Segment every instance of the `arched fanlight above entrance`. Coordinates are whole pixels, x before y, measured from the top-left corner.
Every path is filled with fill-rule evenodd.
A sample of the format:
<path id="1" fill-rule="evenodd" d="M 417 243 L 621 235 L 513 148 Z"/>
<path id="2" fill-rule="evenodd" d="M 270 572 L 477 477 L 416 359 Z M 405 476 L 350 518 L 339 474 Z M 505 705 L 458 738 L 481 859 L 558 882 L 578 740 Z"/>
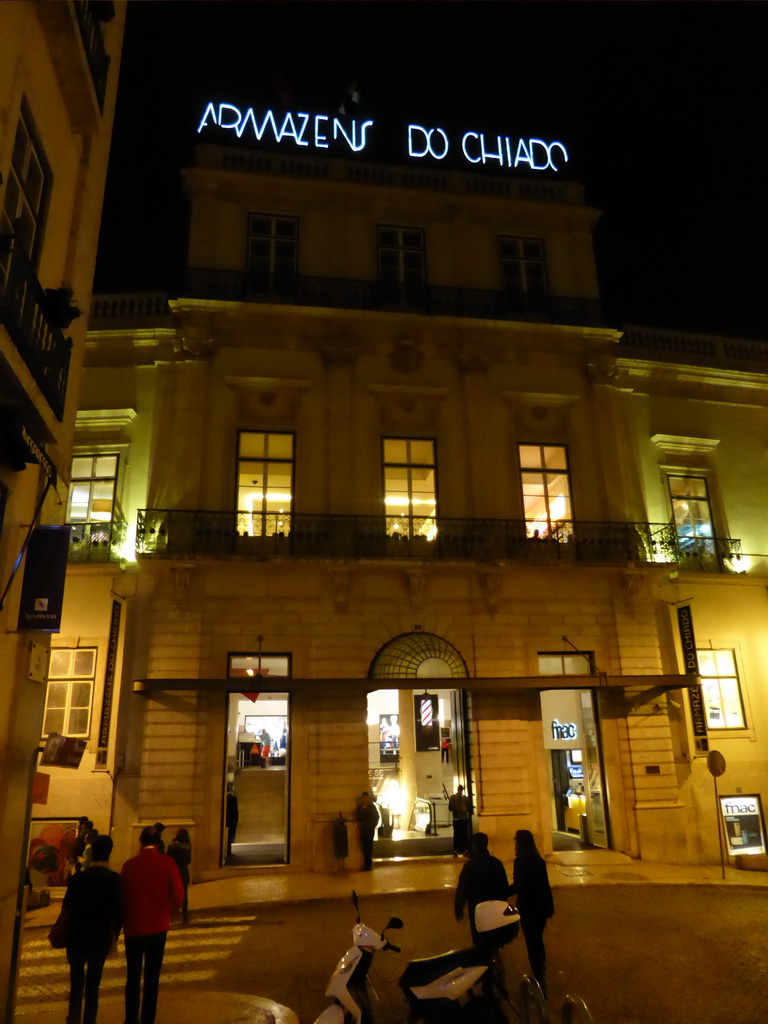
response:
<path id="1" fill-rule="evenodd" d="M 399 635 L 390 640 L 381 647 L 372 660 L 368 675 L 372 679 L 447 678 L 467 678 L 468 674 L 466 663 L 457 649 L 441 637 L 431 633 L 413 632 Z"/>

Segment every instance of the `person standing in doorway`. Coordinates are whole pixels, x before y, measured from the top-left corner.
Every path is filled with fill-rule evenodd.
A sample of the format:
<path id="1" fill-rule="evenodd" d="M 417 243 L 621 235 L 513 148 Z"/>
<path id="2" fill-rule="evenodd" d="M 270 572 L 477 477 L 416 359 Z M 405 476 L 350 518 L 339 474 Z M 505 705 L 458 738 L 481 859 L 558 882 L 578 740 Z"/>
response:
<path id="1" fill-rule="evenodd" d="M 546 980 L 546 959 L 543 934 L 547 921 L 554 913 L 554 904 L 545 862 L 538 851 L 532 833 L 527 830 L 518 830 L 515 835 L 516 853 L 513 868 L 513 883 L 508 893 L 517 896 L 516 906 L 520 916 L 520 922 L 526 944 L 530 967 L 546 998 L 547 993 Z"/>
<path id="2" fill-rule="evenodd" d="M 184 899 L 184 889 L 179 872 L 173 860 L 158 849 L 158 833 L 153 825 L 142 830 L 139 841 L 141 849 L 139 854 L 125 862 L 122 869 L 125 951 L 127 971 L 125 990 L 125 1024 L 154 1024 L 156 1012 L 159 983 L 166 940 L 172 913 L 181 909 Z"/>
<path id="3" fill-rule="evenodd" d="M 379 812 L 368 791 L 362 793 L 361 800 L 355 810 L 355 818 L 358 824 L 364 863 L 363 870 L 367 871 L 372 870 L 373 845 L 375 833 L 379 820 Z"/>
<path id="4" fill-rule="evenodd" d="M 235 840 L 239 818 L 238 799 L 233 790 L 233 786 L 230 782 L 227 787 L 225 814 L 225 823 L 227 831 L 227 857 L 232 857 L 232 848 Z"/>
<path id="5" fill-rule="evenodd" d="M 452 816 L 453 832 L 453 855 L 456 859 L 460 854 L 465 855 L 469 850 L 470 801 L 465 794 L 463 785 L 459 785 L 456 792 L 449 798 L 448 809 Z"/>
<path id="6" fill-rule="evenodd" d="M 70 878 L 62 907 L 67 910 L 71 923 L 66 949 L 70 972 L 70 985 L 67 1024 L 97 1024 L 99 988 L 106 958 L 115 946 L 122 924 L 121 877 L 109 868 L 109 860 L 113 846 L 113 840 L 107 835 L 97 835 L 92 842 L 92 860 L 89 867 Z"/>

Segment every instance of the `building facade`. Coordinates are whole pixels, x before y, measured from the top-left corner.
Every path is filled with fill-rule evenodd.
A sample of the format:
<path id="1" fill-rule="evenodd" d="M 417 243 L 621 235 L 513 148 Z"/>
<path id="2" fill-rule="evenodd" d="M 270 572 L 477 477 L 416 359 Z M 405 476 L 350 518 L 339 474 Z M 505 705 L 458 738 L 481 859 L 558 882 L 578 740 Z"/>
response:
<path id="1" fill-rule="evenodd" d="M 88 812 L 127 855 L 140 826 L 155 821 L 192 830 L 196 877 L 270 862 L 318 870 L 337 865 L 336 820 L 352 816 L 361 790 L 372 789 L 382 813 L 376 856 L 450 851 L 449 794 L 463 784 L 496 854 L 511 858 L 516 828 L 531 828 L 547 853 L 567 839 L 666 863 L 706 863 L 719 859 L 718 830 L 705 754 L 716 746 L 728 764 L 720 784 L 733 794 L 761 794 L 766 786 L 764 614 L 766 597 L 765 440 L 768 423 L 764 348 L 760 344 L 603 326 L 590 236 L 597 217 L 575 183 L 451 170 L 431 174 L 346 160 L 268 155 L 237 147 L 203 146 L 184 179 L 191 210 L 188 274 L 183 296 L 100 296 L 93 310 L 76 434 L 68 519 L 74 528 L 59 655 L 62 679 L 87 647 L 90 704 L 80 729 L 103 773 L 53 774 L 49 800 L 58 813 Z M 699 664 L 684 660 L 677 608 L 692 622 Z M 228 788 L 240 803 L 237 833 L 227 833 Z M 360 864 L 355 828 L 348 864 Z"/>
<path id="2" fill-rule="evenodd" d="M 4 687 L 0 707 L 0 825 L 6 850 L 0 868 L 0 995 L 4 1007 L 12 1005 L 9 986 L 20 919 L 19 890 L 26 863 L 28 805 L 42 729 L 50 635 L 44 624 L 19 620 L 22 579 L 37 537 L 54 535 L 36 528 L 63 525 L 66 484 L 69 477 L 79 375 L 81 370 L 113 116 L 125 11 L 124 4 L 69 2 L 52 3 L 11 2 L 0 5 L 0 588 L 0 676 Z M 44 805 L 36 806 L 35 814 L 46 815 Z"/>

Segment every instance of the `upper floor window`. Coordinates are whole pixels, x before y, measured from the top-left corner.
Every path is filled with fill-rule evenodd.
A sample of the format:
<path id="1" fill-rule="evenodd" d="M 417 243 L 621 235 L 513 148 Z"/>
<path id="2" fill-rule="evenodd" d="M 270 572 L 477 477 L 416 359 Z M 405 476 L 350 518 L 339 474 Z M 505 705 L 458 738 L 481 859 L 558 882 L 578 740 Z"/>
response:
<path id="1" fill-rule="evenodd" d="M 386 520 L 386 527 L 388 535 L 409 538 L 423 536 L 432 541 L 436 534 L 436 479 L 435 444 L 434 440 L 394 438 L 384 438 L 383 443 L 383 461 Z"/>
<path id="2" fill-rule="evenodd" d="M 0 234 L 13 234 L 30 258 L 35 259 L 39 251 L 47 201 L 52 176 L 41 146 L 38 142 L 30 114 L 23 105 L 18 120 L 2 211 L 0 215 Z"/>
<path id="3" fill-rule="evenodd" d="M 546 296 L 548 292 L 544 246 L 543 242 L 535 239 L 503 237 L 499 239 L 502 275 L 504 288 L 510 295 L 523 296 L 529 301 Z"/>
<path id="4" fill-rule="evenodd" d="M 297 271 L 298 224 L 297 218 L 257 213 L 250 213 L 249 220 L 248 263 L 249 275 L 253 284 L 260 288 L 279 291 L 281 287 L 292 283 Z"/>
<path id="5" fill-rule="evenodd" d="M 572 534 L 572 515 L 570 478 L 566 447 L 561 445 L 545 445 L 519 444 L 521 482 L 527 535 L 533 538 L 567 540 Z"/>
<path id="6" fill-rule="evenodd" d="M 97 648 L 60 648 L 51 651 L 43 731 L 44 736 L 53 733 L 68 736 L 84 737 L 89 734 L 90 719 L 96 664 Z"/>
<path id="7" fill-rule="evenodd" d="M 414 303 L 423 301 L 423 288 L 426 282 L 425 265 L 424 233 L 422 229 L 391 226 L 378 226 L 378 263 L 379 279 L 384 289 L 384 296 L 387 301 Z"/>
<path id="8" fill-rule="evenodd" d="M 538 665 L 539 673 L 543 675 L 587 675 L 593 673 L 593 652 L 573 652 L 539 652 L 538 657 Z"/>
<path id="9" fill-rule="evenodd" d="M 703 649 L 697 651 L 698 661 L 707 718 L 708 729 L 745 728 L 745 718 L 737 669 L 733 650 L 726 649 L 722 650 Z"/>
<path id="10" fill-rule="evenodd" d="M 238 440 L 238 490 L 237 495 L 238 531 L 241 535 L 254 536 L 273 536 L 286 535 L 290 532 L 293 489 L 294 455 L 294 435 L 286 433 L 273 433 L 249 431 L 241 431 Z"/>
<path id="11" fill-rule="evenodd" d="M 76 455 L 72 461 L 71 481 L 68 504 L 67 521 L 72 523 L 89 522 L 87 523 L 111 522 L 115 515 L 115 500 L 118 465 L 118 455 L 114 454 Z"/>
<path id="12" fill-rule="evenodd" d="M 678 546 L 682 554 L 710 559 L 716 556 L 712 513 L 710 504 L 707 481 L 704 476 L 668 474 L 667 479 Z"/>

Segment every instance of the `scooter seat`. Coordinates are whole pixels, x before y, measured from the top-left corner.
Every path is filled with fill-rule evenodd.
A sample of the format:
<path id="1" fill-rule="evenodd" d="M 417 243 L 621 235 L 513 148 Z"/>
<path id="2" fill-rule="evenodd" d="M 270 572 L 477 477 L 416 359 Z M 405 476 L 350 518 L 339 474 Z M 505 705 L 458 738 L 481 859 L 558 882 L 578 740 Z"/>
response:
<path id="1" fill-rule="evenodd" d="M 457 969 L 476 967 L 488 967 L 492 963 L 493 955 L 491 950 L 474 947 L 469 947 L 461 950 L 453 951 L 434 957 L 417 959 L 410 962 L 400 978 L 400 985 L 409 989 L 427 985 Z"/>

